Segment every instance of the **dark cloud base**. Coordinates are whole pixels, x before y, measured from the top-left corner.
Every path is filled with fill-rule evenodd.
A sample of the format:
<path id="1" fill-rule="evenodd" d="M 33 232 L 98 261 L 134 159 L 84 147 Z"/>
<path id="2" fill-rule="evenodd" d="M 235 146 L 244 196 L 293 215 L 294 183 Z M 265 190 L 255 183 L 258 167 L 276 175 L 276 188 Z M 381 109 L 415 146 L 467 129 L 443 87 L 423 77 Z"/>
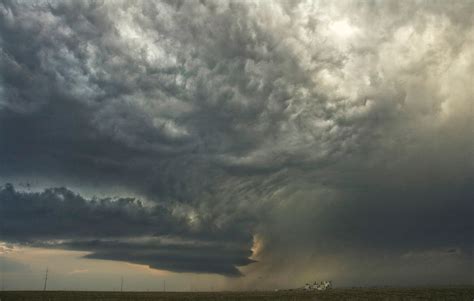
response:
<path id="1" fill-rule="evenodd" d="M 211 231 L 201 232 L 193 231 L 187 225 L 186 221 L 173 217 L 170 211 L 161 206 L 145 207 L 139 200 L 132 198 L 102 198 L 86 199 L 65 188 L 51 188 L 39 193 L 16 191 L 12 184 L 7 184 L 0 189 L 0 240 L 3 241 L 37 247 L 56 248 L 86 251 L 91 253 L 85 258 L 90 258 L 123 261 L 146 265 L 156 269 L 163 269 L 176 272 L 213 273 L 231 276 L 242 275 L 236 266 L 243 266 L 254 262 L 248 258 L 253 255 L 244 242 L 228 241 L 210 236 Z M 168 239 L 178 238 L 178 242 L 183 239 L 189 240 L 178 244 L 160 242 L 162 236 Z"/>

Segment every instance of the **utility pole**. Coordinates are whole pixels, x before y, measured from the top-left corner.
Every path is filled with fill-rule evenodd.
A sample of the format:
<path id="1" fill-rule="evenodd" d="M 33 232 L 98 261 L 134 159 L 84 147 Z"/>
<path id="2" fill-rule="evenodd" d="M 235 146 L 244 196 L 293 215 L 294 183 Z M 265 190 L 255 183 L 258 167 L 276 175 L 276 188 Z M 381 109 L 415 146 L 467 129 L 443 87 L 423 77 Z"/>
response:
<path id="1" fill-rule="evenodd" d="M 4 291 L 5 285 L 5 281 L 4 277 L 5 279 L 5 275 L 2 269 L 2 278 L 1 291 Z"/>
<path id="2" fill-rule="evenodd" d="M 123 275 L 121 278 L 121 286 L 120 291 L 123 292 Z"/>
<path id="3" fill-rule="evenodd" d="M 47 287 L 48 273 L 48 267 L 47 267 L 45 275 L 44 284 L 43 292 L 44 290 L 45 292 Z"/>
<path id="4" fill-rule="evenodd" d="M 163 292 L 166 292 L 166 280 L 163 280 Z"/>
<path id="5" fill-rule="evenodd" d="M 2 268 L 1 273 L 2 271 L 2 279 L 1 290 L 4 291 L 5 285 L 5 259 L 4 257 L 0 258 L 2 259 Z"/>

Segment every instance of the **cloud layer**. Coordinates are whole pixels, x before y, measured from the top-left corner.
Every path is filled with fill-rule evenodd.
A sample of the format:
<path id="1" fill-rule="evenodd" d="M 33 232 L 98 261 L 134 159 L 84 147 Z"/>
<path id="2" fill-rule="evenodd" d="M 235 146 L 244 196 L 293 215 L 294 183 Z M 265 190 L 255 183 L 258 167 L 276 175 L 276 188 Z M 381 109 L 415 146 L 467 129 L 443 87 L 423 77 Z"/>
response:
<path id="1" fill-rule="evenodd" d="M 88 258 L 119 260 L 148 265 L 153 268 L 180 272 L 215 273 L 231 276 L 241 275 L 235 267 L 251 263 L 249 246 L 244 249 L 245 240 L 227 229 L 205 228 L 196 229 L 190 221 L 158 205 L 146 207 L 138 200 L 131 198 L 110 198 L 87 200 L 65 188 L 51 188 L 39 193 L 17 192 L 10 183 L 0 190 L 0 236 L 2 240 L 36 247 L 57 248 L 90 251 Z"/>
<path id="2" fill-rule="evenodd" d="M 253 256 L 261 261 L 247 273 L 282 271 L 297 265 L 302 278 L 311 273 L 343 279 L 350 283 L 363 267 L 341 273 L 336 266 L 365 254 L 372 263 L 387 255 L 395 262 L 407 254 L 440 254 L 449 249 L 462 262 L 472 261 L 472 224 L 468 213 L 472 211 L 474 168 L 474 118 L 472 97 L 473 51 L 472 2 L 459 0 L 451 3 L 375 2 L 243 2 L 235 1 L 133 2 L 70 1 L 39 3 L 7 1 L 0 4 L 0 123 L 0 176 L 13 182 L 26 178 L 100 193 L 119 186 L 124 197 L 90 200 L 66 189 L 49 189 L 42 192 L 17 192 L 10 185 L 1 191 L 5 220 L 0 239 L 9 241 L 68 240 L 61 247 L 92 251 L 92 257 L 129 261 L 177 271 L 213 272 L 237 276 L 236 265 L 248 265 L 249 247 L 257 241 L 262 245 Z M 182 250 L 153 241 L 138 242 L 133 239 L 152 236 L 195 241 Z M 322 271 L 313 267 L 330 254 L 339 254 L 338 262 Z M 445 269 L 460 273 L 459 281 L 467 280 L 465 272 L 450 264 Z M 391 279 L 384 264 L 379 265 L 381 279 Z M 153 252 L 136 254 L 137 245 L 153 248 Z M 201 266 L 195 266 L 190 254 L 200 254 Z M 284 261 L 298 253 L 298 264 Z M 213 256 L 212 248 L 223 251 L 221 256 Z M 126 195 L 139 195 L 142 204 Z"/>

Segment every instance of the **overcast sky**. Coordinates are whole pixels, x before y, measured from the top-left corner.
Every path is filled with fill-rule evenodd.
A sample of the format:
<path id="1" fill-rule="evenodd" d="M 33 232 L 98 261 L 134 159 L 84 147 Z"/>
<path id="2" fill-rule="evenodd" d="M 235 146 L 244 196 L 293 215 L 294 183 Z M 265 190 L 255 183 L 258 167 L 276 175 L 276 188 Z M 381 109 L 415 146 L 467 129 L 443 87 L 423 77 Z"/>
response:
<path id="1" fill-rule="evenodd" d="M 0 1 L 0 255 L 3 282 L 6 289 L 39 289 L 47 265 L 51 271 L 51 289 L 118 289 L 120 274 L 126 278 L 126 290 L 161 290 L 164 279 L 171 290 L 258 289 L 301 286 L 308 281 L 333 280 L 335 286 L 472 284 L 474 172 L 474 26 L 474 2 L 470 0 L 436 1 L 78 1 Z"/>

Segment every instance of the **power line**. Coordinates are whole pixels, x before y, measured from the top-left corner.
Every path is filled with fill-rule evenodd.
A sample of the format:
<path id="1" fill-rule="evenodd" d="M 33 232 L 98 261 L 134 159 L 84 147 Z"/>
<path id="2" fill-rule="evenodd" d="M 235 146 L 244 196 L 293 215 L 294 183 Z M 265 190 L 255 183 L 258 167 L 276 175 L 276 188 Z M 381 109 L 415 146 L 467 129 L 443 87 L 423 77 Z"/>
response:
<path id="1" fill-rule="evenodd" d="M 47 267 L 45 275 L 44 284 L 43 292 L 44 290 L 45 292 L 47 287 L 48 273 L 48 267 Z"/>

